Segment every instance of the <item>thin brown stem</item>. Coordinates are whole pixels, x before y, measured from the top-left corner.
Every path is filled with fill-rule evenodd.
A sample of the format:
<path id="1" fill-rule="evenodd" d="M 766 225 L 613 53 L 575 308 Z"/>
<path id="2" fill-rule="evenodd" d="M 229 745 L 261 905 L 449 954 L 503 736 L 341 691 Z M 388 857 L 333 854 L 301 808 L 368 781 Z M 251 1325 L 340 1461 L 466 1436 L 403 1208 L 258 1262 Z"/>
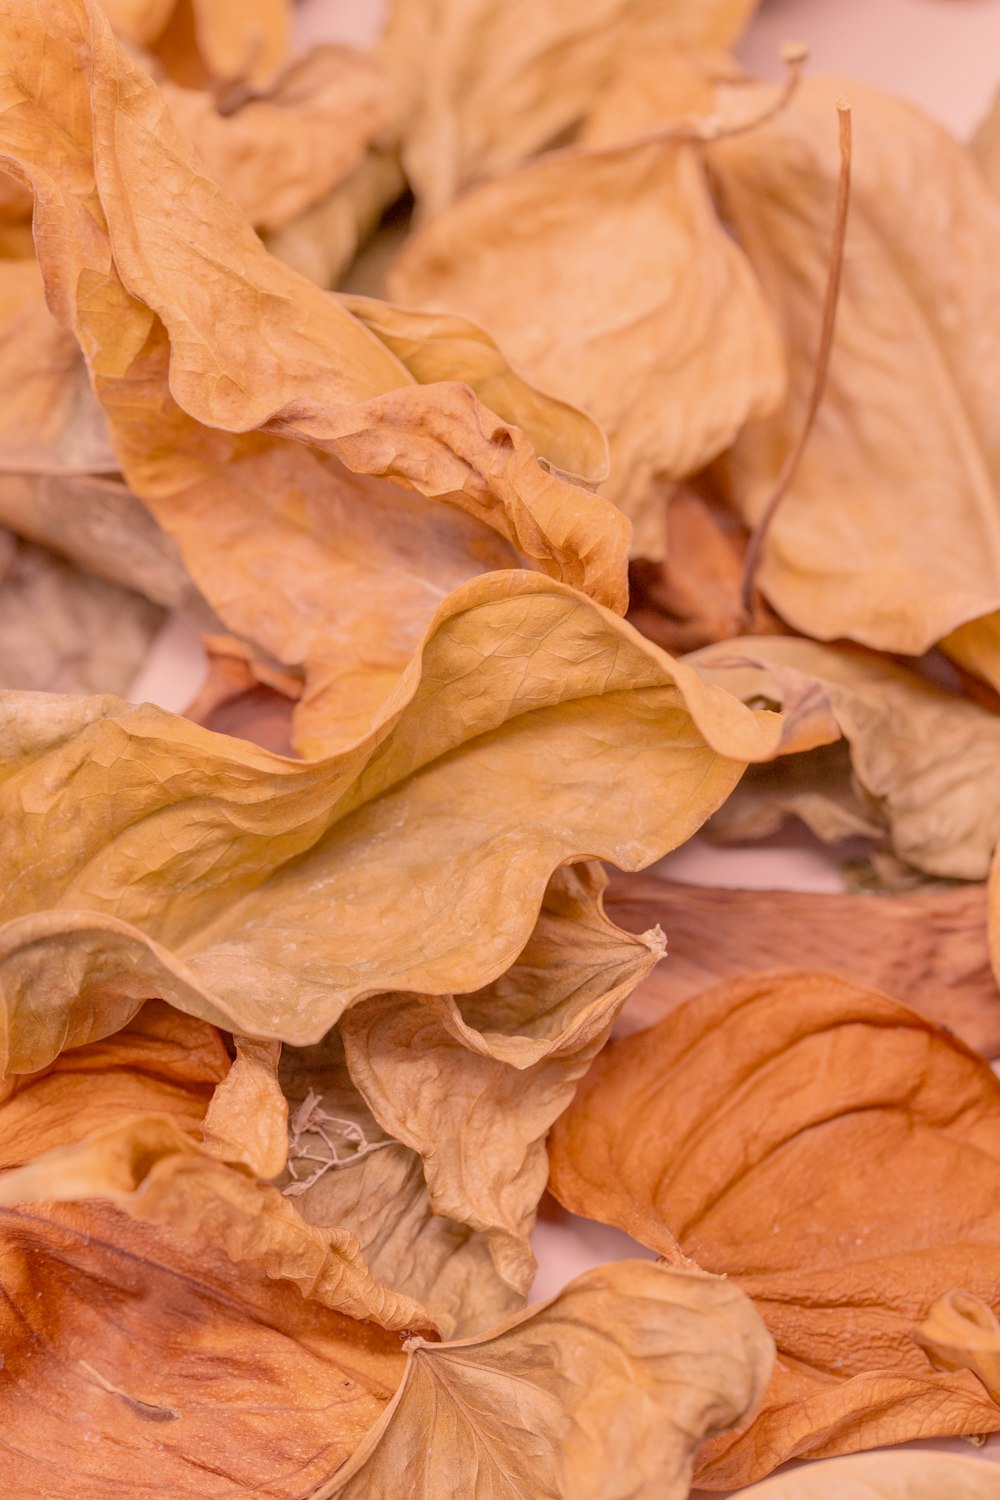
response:
<path id="1" fill-rule="evenodd" d="M 850 195 L 852 133 L 850 105 L 841 101 L 838 105 L 840 163 L 831 251 L 819 342 L 812 386 L 801 431 L 786 458 L 769 499 L 752 531 L 745 556 L 741 592 L 741 604 L 745 626 L 752 620 L 757 574 L 768 532 L 779 506 L 792 484 L 813 428 L 825 389 L 832 350 L 841 279 Z"/>

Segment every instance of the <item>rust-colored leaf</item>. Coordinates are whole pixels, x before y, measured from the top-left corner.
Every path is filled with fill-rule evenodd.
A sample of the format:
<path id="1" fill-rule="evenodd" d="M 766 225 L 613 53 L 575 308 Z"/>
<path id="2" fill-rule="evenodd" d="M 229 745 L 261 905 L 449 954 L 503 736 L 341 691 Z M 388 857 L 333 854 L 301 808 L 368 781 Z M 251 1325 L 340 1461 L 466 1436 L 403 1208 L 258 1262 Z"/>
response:
<path id="1" fill-rule="evenodd" d="M 834 1455 L 907 1439 L 1000 1431 L 1000 1409 L 974 1374 L 935 1369 L 912 1337 L 936 1301 L 957 1287 L 997 1309 L 996 1265 L 1000 1233 L 1000 1085 L 987 1064 L 955 1039 L 894 1000 L 827 974 L 805 971 L 736 979 L 691 1001 L 653 1029 L 612 1044 L 598 1058 L 551 1137 L 552 1188 L 567 1208 L 617 1224 L 670 1258 L 680 1249 L 708 1269 L 732 1277 L 754 1300 L 778 1345 L 778 1365 L 756 1420 L 702 1452 L 696 1479 L 701 1486 L 720 1489 L 753 1481 L 791 1457 Z"/>

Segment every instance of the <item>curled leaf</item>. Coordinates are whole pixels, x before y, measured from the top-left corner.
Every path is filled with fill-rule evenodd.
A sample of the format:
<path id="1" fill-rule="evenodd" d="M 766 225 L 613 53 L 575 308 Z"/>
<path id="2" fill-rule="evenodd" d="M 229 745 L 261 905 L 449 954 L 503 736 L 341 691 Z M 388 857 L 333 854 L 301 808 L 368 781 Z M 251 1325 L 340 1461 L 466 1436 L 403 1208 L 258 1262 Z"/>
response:
<path id="1" fill-rule="evenodd" d="M 914 1334 L 915 1341 L 925 1350 L 935 1367 L 946 1370 L 971 1370 L 981 1381 L 995 1401 L 1000 1402 L 1000 1322 L 990 1306 L 979 1297 L 957 1290 L 947 1294 L 932 1306 L 927 1317 Z"/>
<path id="2" fill-rule="evenodd" d="M 687 659 L 711 682 L 728 687 L 740 697 L 787 704 L 786 743 L 806 745 L 801 732 L 832 716 L 848 743 L 858 814 L 877 829 L 882 827 L 892 853 L 923 872 L 953 879 L 983 880 L 1000 833 L 1000 790 L 994 770 L 1000 747 L 1000 716 L 906 668 L 874 655 L 786 637 L 746 638 L 707 648 Z M 759 788 L 783 800 L 782 773 L 765 773 L 743 787 L 738 796 L 751 802 Z M 803 805 L 797 792 L 791 808 L 802 815 Z M 836 788 L 828 782 L 819 795 L 834 796 Z"/>
<path id="3" fill-rule="evenodd" d="M 477 1338 L 439 1346 L 413 1340 L 406 1371 L 395 1397 L 343 1470 L 309 1500 L 386 1500 L 404 1493 L 416 1500 L 440 1500 L 447 1494 L 469 1500 L 514 1500 L 528 1494 L 560 1500 L 682 1500 L 687 1495 L 694 1452 L 706 1435 L 732 1425 L 756 1400 L 772 1363 L 770 1342 L 746 1299 L 726 1281 L 643 1262 L 625 1261 L 586 1273 L 550 1301 Z"/>
<path id="4" fill-rule="evenodd" d="M 589 411 L 608 432 L 613 469 L 603 491 L 636 519 L 654 476 L 678 478 L 701 468 L 729 444 L 746 419 L 772 411 L 781 398 L 784 378 L 781 351 L 749 265 L 718 222 L 705 182 L 699 148 L 668 133 L 619 146 L 558 152 L 471 191 L 409 240 L 389 275 L 389 294 L 406 302 L 474 318 L 540 385 Z"/>
<path id="5" fill-rule="evenodd" d="M 832 1455 L 917 1438 L 1000 1431 L 1000 1407 L 970 1372 L 935 1370 L 912 1337 L 935 1301 L 958 1286 L 997 1310 L 995 1270 L 1000 1227 L 1000 1084 L 986 1063 L 948 1034 L 888 997 L 823 973 L 798 972 L 733 980 L 689 1002 L 653 1029 L 613 1044 L 599 1055 L 551 1137 L 552 1190 L 568 1208 L 618 1225 L 668 1258 L 680 1250 L 706 1268 L 731 1277 L 753 1298 L 778 1345 L 778 1364 L 756 1420 L 703 1451 L 696 1478 L 701 1486 L 724 1489 L 753 1481 L 791 1457 Z"/>
<path id="6" fill-rule="evenodd" d="M 751 711 L 644 641 L 617 617 L 535 574 L 491 575 L 450 596 L 375 730 L 342 754 L 314 763 L 290 762 L 149 707 L 129 708 L 111 699 L 7 698 L 13 712 L 0 720 L 0 801 L 4 806 L 0 951 L 5 1071 L 31 1071 L 61 1050 L 120 1028 L 150 993 L 244 1035 L 314 1043 L 356 999 L 396 990 L 435 995 L 471 993 L 506 971 L 526 946 L 553 870 L 587 853 L 631 868 L 650 862 L 689 836 L 730 791 L 749 756 L 768 755 L 780 734 L 780 717 Z M 24 864 L 24 844 L 48 849 L 46 861 Z"/>

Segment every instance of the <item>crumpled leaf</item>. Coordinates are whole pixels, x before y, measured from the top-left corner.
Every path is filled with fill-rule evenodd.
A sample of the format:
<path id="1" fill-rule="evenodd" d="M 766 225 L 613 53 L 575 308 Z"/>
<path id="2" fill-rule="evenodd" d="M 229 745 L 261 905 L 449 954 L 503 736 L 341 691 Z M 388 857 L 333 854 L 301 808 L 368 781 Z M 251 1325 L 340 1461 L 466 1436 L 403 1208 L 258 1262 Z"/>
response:
<path id="1" fill-rule="evenodd" d="M 404 1365 L 397 1335 L 306 1302 L 296 1287 L 239 1267 L 205 1241 L 195 1244 L 166 1227 L 151 1228 L 104 1204 L 0 1208 L 0 1342 L 5 1364 L 0 1379 L 0 1447 L 5 1481 L 14 1495 L 45 1495 L 47 1500 L 101 1500 L 141 1483 L 178 1500 L 227 1500 L 243 1494 L 298 1500 L 351 1454 L 395 1389 Z"/>
<path id="2" fill-rule="evenodd" d="M 1000 1469 L 991 1462 L 933 1451 L 904 1451 L 857 1455 L 799 1467 L 740 1492 L 740 1500 L 938 1500 L 947 1495 L 959 1500 L 996 1500 L 1000 1493 Z"/>
<path id="3" fill-rule="evenodd" d="M 705 1435 L 732 1425 L 755 1401 L 772 1365 L 770 1341 L 745 1298 L 726 1281 L 643 1262 L 625 1261 L 585 1273 L 547 1303 L 529 1310 L 482 1337 L 443 1346 L 412 1340 L 406 1372 L 394 1398 L 342 1471 L 310 1500 L 384 1500 L 404 1494 L 417 1500 L 518 1500 L 525 1495 L 552 1500 L 677 1500 L 687 1496 L 693 1455 Z"/>
<path id="4" fill-rule="evenodd" d="M 244 218 L 209 180 L 167 117 L 157 89 L 128 62 L 87 0 L 59 0 L 56 45 L 52 6 L 39 0 L 6 0 L 0 15 L 9 42 L 11 107 L 0 116 L 0 147 L 11 167 L 35 181 L 38 252 L 51 305 L 83 345 L 126 479 L 180 545 L 188 571 L 229 627 L 288 665 L 308 664 L 313 679 L 300 707 L 298 748 L 313 755 L 362 733 L 402 669 L 439 597 L 473 573 L 525 559 L 624 609 L 627 525 L 608 503 L 542 469 L 521 431 L 501 423 L 464 387 L 449 383 L 422 388 L 385 346 L 341 305 L 270 258 Z M 58 74 L 63 85 L 37 102 L 36 58 L 45 51 L 48 83 Z M 269 609 L 261 609 L 261 577 L 267 578 Z"/>
<path id="5" fill-rule="evenodd" d="M 450 596 L 374 730 L 355 746 L 322 762 L 294 763 L 149 707 L 127 707 L 114 700 L 8 695 L 0 723 L 1 883 L 0 982 L 4 1014 L 3 1071 L 35 1070 L 62 1049 L 120 1028 L 150 993 L 244 1035 L 314 1043 L 358 999 L 395 990 L 437 995 L 470 993 L 505 973 L 527 944 L 553 870 L 586 854 L 635 869 L 685 840 L 728 794 L 750 756 L 769 756 L 780 737 L 780 716 L 750 711 L 644 641 L 622 621 L 572 591 L 533 574 L 505 573 L 485 577 Z M 46 848 L 46 860 L 24 864 L 24 847 Z"/>
<path id="6" fill-rule="evenodd" d="M 493 335 L 510 358 L 544 387 L 590 412 L 608 432 L 613 469 L 603 491 L 632 517 L 638 517 L 653 476 L 679 478 L 701 468 L 730 443 L 746 419 L 772 411 L 784 395 L 783 355 L 749 263 L 718 221 L 704 178 L 700 147 L 667 131 L 609 148 L 564 150 L 475 188 L 410 238 L 388 276 L 389 295 L 403 302 L 471 317 Z"/>
<path id="7" fill-rule="evenodd" d="M 229 1071 L 214 1093 L 202 1125 L 202 1140 L 208 1150 L 227 1161 L 246 1165 L 256 1176 L 266 1179 L 277 1177 L 285 1168 L 288 1142 L 288 1105 L 279 1085 L 277 1072 L 281 1053 L 281 1043 L 236 1036 L 234 1040 L 236 1056 Z"/>
<path id="8" fill-rule="evenodd" d="M 184 711 L 185 717 L 214 731 L 243 739 L 279 754 L 292 756 L 291 717 L 294 704 L 301 696 L 303 684 L 295 675 L 279 668 L 273 669 L 246 645 L 227 635 L 202 636 L 208 659 L 208 671 L 199 691 Z"/>
<path id="9" fill-rule="evenodd" d="M 230 1060 L 216 1028 L 153 1000 L 139 1010 L 128 1026 L 111 1037 L 60 1053 L 43 1071 L 8 1079 L 0 1088 L 0 1171 L 22 1166 L 51 1149 L 81 1142 L 91 1133 L 133 1115 L 153 1112 L 170 1115 L 184 1130 L 199 1130 L 214 1093 L 229 1074 Z"/>
<path id="10" fill-rule="evenodd" d="M 482 402 L 503 419 L 522 429 L 551 466 L 595 484 L 606 478 L 608 467 L 607 441 L 602 429 L 584 411 L 537 389 L 513 369 L 489 334 L 467 319 L 400 307 L 374 298 L 343 293 L 337 299 L 390 349 L 421 384 L 456 378 L 470 385 Z"/>
<path id="11" fill-rule="evenodd" d="M 77 569 L 49 551 L 17 540 L 11 533 L 0 529 L 0 683 L 3 687 L 66 693 L 125 693 L 164 618 L 161 610 L 144 598 Z"/>
<path id="12" fill-rule="evenodd" d="M 550 882 L 534 932 L 513 967 L 476 994 L 456 996 L 386 996 L 359 1004 L 341 1019 L 341 1027 L 350 1074 L 382 1128 L 421 1155 L 432 1209 L 487 1236 L 496 1274 L 523 1299 L 537 1270 L 528 1240 L 548 1174 L 545 1141 L 550 1126 L 571 1100 L 576 1083 L 606 1039 L 625 999 L 663 954 L 663 935 L 655 928 L 639 938 L 623 932 L 604 916 L 602 897 L 606 879 L 600 867 L 583 865 L 557 872 Z M 472 1305 L 464 1311 L 470 1332 L 487 1325 Z"/>
<path id="13" fill-rule="evenodd" d="M 813 375 L 838 169 L 836 101 L 843 94 L 851 103 L 855 144 L 847 236 L 832 358 L 822 403 L 796 475 L 771 525 L 757 581 L 771 604 L 793 627 L 822 640 L 844 637 L 881 649 L 919 655 L 956 628 L 1000 607 L 1000 429 L 995 398 L 1000 317 L 992 290 L 1000 245 L 1000 207 L 967 150 L 916 107 L 855 82 L 812 80 L 804 84 L 790 105 L 763 128 L 707 147 L 724 214 L 758 275 L 781 329 L 790 364 L 790 397 L 775 415 L 745 430 L 724 467 L 731 495 L 749 522 L 760 516 L 788 449 L 799 433 Z"/>
<path id="14" fill-rule="evenodd" d="M 951 1370 L 969 1369 L 979 1378 L 995 1401 L 1000 1402 L 1000 1323 L 993 1311 L 982 1299 L 960 1291 L 952 1291 L 933 1305 L 924 1323 L 915 1332 L 915 1340 L 926 1352 L 936 1368 Z"/>
<path id="15" fill-rule="evenodd" d="M 634 932 L 658 922 L 668 937 L 668 958 L 643 979 L 630 999 L 619 1024 L 633 1030 L 654 1024 L 690 997 L 718 982 L 763 969 L 801 964 L 830 971 L 866 986 L 905 994 L 909 1005 L 987 1057 L 1000 1056 L 1000 992 L 990 966 L 986 930 L 987 899 L 985 886 L 876 895 L 821 894 L 787 890 L 701 888 L 648 875 L 614 876 L 606 902 L 611 919 Z"/>
<path id="16" fill-rule="evenodd" d="M 367 148 L 389 120 L 384 81 L 372 57 L 345 47 L 330 45 L 316 48 L 291 64 L 263 93 L 250 92 L 233 107 L 221 108 L 212 93 L 164 82 L 161 87 L 174 121 L 194 146 L 215 180 L 221 184 L 256 228 L 276 232 L 325 198 L 361 164 Z"/>
<path id="17" fill-rule="evenodd" d="M 480 0 L 393 0 L 379 52 L 393 84 L 406 174 L 421 207 L 428 213 L 440 212 L 469 181 L 503 172 L 559 140 L 585 117 L 616 70 L 620 56 L 652 51 L 665 58 L 688 46 L 726 46 L 734 40 L 756 5 L 751 0 L 592 0 L 551 0 L 543 7 L 516 0 L 501 6 Z M 412 60 L 434 54 L 432 71 L 414 68 Z"/>
<path id="18" fill-rule="evenodd" d="M 294 1284 L 306 1299 L 356 1319 L 373 1321 L 388 1329 L 434 1329 L 433 1321 L 418 1303 L 381 1285 L 369 1272 L 354 1236 L 344 1228 L 318 1229 L 306 1223 L 283 1193 L 214 1155 L 211 1139 L 203 1148 L 171 1116 L 148 1114 L 122 1119 L 72 1145 L 50 1151 L 0 1178 L 0 1206 L 101 1199 L 146 1222 L 166 1227 L 195 1244 L 221 1245 L 234 1265 Z"/>
<path id="19" fill-rule="evenodd" d="M 1000 717 L 968 699 L 878 656 L 787 637 L 769 636 L 734 640 L 696 653 L 685 659 L 716 685 L 728 685 L 739 697 L 781 704 L 786 696 L 777 674 L 790 670 L 820 689 L 848 743 L 857 814 L 874 832 L 882 829 L 889 848 L 898 858 L 929 874 L 955 879 L 984 880 L 1000 833 L 1000 787 L 995 768 L 1000 749 Z M 737 802 L 754 801 L 763 787 L 766 803 L 780 816 L 782 804 L 807 820 L 821 837 L 829 836 L 822 817 L 811 816 L 808 806 L 786 780 L 795 770 L 782 764 L 748 780 L 737 794 Z M 838 790 L 821 772 L 814 789 L 828 805 Z M 783 737 L 795 745 L 797 708 L 791 703 Z M 799 701 L 812 725 L 818 708 L 815 698 L 803 690 Z M 817 763 L 829 770 L 831 758 L 828 754 Z M 776 826 L 773 815 L 757 831 Z"/>
<path id="20" fill-rule="evenodd" d="M 428 1309 L 446 1337 L 461 1336 L 492 1326 L 524 1306 L 524 1292 L 498 1275 L 486 1234 L 433 1211 L 420 1155 L 384 1132 L 350 1078 L 337 1028 L 312 1048 L 284 1048 L 280 1081 L 291 1107 L 288 1167 L 280 1186 L 309 1225 L 343 1227 L 356 1236 L 367 1267 L 378 1281 L 411 1297 Z"/>
<path id="21" fill-rule="evenodd" d="M 755 1480 L 791 1457 L 832 1455 L 915 1438 L 984 1433 L 1000 1429 L 1000 1408 L 971 1373 L 935 1371 L 912 1337 L 936 1300 L 957 1286 L 997 1308 L 996 1268 L 1000 1229 L 1000 1084 L 986 1063 L 947 1033 L 888 997 L 828 974 L 805 971 L 734 979 L 690 1002 L 653 1029 L 611 1044 L 598 1058 L 551 1136 L 552 1189 L 565 1207 L 615 1224 L 667 1257 L 681 1250 L 707 1269 L 731 1277 L 752 1297 L 778 1344 L 778 1364 L 756 1420 L 702 1452 L 695 1483 L 724 1489 Z"/>

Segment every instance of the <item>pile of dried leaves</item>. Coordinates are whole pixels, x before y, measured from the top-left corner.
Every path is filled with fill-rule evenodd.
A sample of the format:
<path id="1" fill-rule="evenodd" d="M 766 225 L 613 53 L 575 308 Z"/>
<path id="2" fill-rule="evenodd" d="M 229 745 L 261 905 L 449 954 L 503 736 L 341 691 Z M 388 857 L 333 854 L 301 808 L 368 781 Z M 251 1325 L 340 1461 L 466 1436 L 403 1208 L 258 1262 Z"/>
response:
<path id="1" fill-rule="evenodd" d="M 1000 875 L 987 883 L 1000 828 L 1000 113 L 965 147 L 909 105 L 864 87 L 807 78 L 794 48 L 783 87 L 746 77 L 730 54 L 753 0 L 395 0 L 371 54 L 328 45 L 292 58 L 290 0 L 0 0 L 0 1145 L 0 1476 L 11 1496 L 427 1500 L 684 1500 L 692 1486 L 772 1500 L 997 1500 L 1000 1469 L 972 1456 L 882 1452 L 894 1442 L 1000 1432 L 1000 1086 L 987 1061 L 999 1049 Z M 704 827 L 717 840 L 760 840 L 792 817 L 854 853 L 852 894 L 701 890 L 639 873 Z M 603 1265 L 533 1307 L 531 1235 L 546 1185 L 568 1210 L 621 1227 L 659 1257 Z M 185 716 L 120 700 L 168 609 L 194 619 L 210 651 L 210 676 Z"/>

